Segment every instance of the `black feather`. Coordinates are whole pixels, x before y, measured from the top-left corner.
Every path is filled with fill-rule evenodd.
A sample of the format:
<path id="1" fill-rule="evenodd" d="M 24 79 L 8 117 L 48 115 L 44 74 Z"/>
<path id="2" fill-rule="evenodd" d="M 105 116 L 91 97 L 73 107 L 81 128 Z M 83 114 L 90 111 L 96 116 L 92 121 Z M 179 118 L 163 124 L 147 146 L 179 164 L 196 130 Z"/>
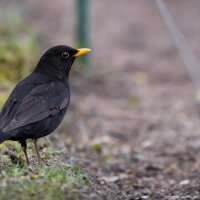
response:
<path id="1" fill-rule="evenodd" d="M 11 135 L 7 133 L 2 133 L 4 132 L 0 131 L 0 144 L 7 140 L 11 137 Z"/>

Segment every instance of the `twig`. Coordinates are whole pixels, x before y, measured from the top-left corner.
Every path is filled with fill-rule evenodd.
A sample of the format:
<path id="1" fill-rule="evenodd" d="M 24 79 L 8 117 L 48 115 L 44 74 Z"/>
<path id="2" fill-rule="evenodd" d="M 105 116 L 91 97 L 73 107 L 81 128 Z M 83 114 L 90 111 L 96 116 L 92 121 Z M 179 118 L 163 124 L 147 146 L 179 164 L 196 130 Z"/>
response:
<path id="1" fill-rule="evenodd" d="M 186 40 L 184 36 L 177 26 L 168 9 L 165 4 L 163 0 L 155 0 L 159 10 L 166 24 L 166 25 L 173 37 L 176 45 L 183 60 L 185 66 L 197 90 L 199 90 L 200 88 L 200 65 L 199 61 L 196 56 L 193 50 Z"/>

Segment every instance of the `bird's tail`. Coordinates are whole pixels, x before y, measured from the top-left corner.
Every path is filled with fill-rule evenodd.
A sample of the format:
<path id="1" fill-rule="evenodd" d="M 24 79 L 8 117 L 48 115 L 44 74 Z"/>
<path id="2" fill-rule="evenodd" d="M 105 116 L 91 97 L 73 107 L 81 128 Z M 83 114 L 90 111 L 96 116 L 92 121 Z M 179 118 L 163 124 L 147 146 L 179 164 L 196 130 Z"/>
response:
<path id="1" fill-rule="evenodd" d="M 11 135 L 7 133 L 5 133 L 0 130 L 0 144 L 7 140 L 11 137 Z"/>

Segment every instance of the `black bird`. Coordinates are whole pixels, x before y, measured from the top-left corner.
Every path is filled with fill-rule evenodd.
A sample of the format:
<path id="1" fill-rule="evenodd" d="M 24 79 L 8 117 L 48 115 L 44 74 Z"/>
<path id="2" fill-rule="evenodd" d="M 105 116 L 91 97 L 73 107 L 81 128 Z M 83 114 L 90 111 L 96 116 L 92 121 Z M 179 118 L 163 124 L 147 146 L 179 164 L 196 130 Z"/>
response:
<path id="1" fill-rule="evenodd" d="M 64 45 L 60 45 L 51 48 L 44 53 L 34 71 L 27 77 L 17 84 L 2 109 L 0 115 L 0 144 L 7 140 L 19 141 L 20 142 L 28 164 L 30 164 L 26 150 L 27 146 L 26 139 L 33 139 L 37 155 L 38 161 L 42 161 L 41 160 L 37 146 L 37 139 L 48 135 L 54 131 L 59 125 L 63 119 L 68 107 L 70 99 L 70 91 L 68 78 L 71 67 L 77 57 L 91 51 L 92 50 L 86 48 L 76 49 Z"/>

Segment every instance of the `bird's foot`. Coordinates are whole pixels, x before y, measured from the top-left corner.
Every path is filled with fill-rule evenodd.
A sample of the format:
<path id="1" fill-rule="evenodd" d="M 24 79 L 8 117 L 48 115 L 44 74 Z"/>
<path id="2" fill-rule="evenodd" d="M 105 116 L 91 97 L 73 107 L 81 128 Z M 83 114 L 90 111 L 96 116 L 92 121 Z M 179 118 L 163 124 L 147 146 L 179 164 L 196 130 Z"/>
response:
<path id="1" fill-rule="evenodd" d="M 50 166 L 50 164 L 45 160 L 41 158 L 39 159 L 37 159 L 37 164 L 39 164 L 41 166 Z"/>

